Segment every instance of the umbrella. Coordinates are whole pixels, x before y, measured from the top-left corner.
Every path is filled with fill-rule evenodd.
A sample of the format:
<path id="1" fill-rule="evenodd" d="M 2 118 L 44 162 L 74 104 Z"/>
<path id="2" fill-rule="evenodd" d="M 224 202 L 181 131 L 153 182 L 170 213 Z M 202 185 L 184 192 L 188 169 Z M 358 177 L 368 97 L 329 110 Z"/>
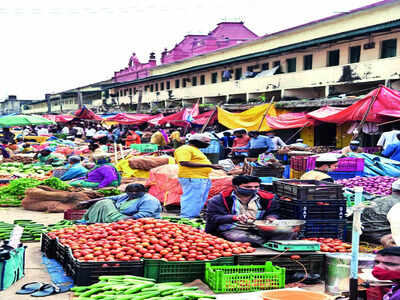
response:
<path id="1" fill-rule="evenodd" d="M 56 123 L 40 116 L 32 115 L 12 115 L 14 116 L 9 116 L 1 117 L 0 120 L 0 128 L 7 127 L 19 126 L 34 125 L 51 125 Z"/>

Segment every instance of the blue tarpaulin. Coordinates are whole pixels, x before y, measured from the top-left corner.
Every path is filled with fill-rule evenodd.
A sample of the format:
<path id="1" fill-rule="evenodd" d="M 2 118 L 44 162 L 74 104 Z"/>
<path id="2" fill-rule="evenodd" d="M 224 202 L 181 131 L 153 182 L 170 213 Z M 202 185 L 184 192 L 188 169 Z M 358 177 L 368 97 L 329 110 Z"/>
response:
<path id="1" fill-rule="evenodd" d="M 392 160 L 384 157 L 371 154 L 362 153 L 358 154 L 354 153 L 351 153 L 350 156 L 359 158 L 363 158 L 365 163 L 364 170 L 364 176 L 368 177 L 377 176 L 381 176 L 400 177 L 400 162 L 398 161 Z"/>

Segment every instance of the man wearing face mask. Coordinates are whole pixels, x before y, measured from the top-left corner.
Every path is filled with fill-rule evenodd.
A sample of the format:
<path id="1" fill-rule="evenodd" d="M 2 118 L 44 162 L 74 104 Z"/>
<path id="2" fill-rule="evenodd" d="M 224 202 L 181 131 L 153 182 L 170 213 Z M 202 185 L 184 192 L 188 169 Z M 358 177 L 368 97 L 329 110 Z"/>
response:
<path id="1" fill-rule="evenodd" d="M 382 300 L 400 300 L 400 247 L 390 247 L 379 251 L 375 258 L 375 265 L 373 269 L 372 273 L 374 277 L 380 280 L 390 280 L 394 282 L 392 289 L 384 296 Z"/>
<path id="2" fill-rule="evenodd" d="M 354 141 L 351 141 L 349 146 L 344 147 L 341 151 L 342 155 L 346 155 L 352 152 L 355 153 L 363 153 L 363 151 L 361 147 L 360 146 L 360 142 L 358 141 L 352 140 Z"/>
<path id="3" fill-rule="evenodd" d="M 131 219 L 150 218 L 160 218 L 161 208 L 159 200 L 146 192 L 145 187 L 141 184 L 129 184 L 125 190 L 125 194 L 104 198 L 90 200 L 79 205 L 80 208 L 85 208 L 92 205 L 88 210 L 83 217 L 83 220 L 87 223 L 108 223 L 131 218 Z"/>
<path id="4" fill-rule="evenodd" d="M 278 218 L 279 207 L 278 202 L 274 200 L 274 195 L 259 189 L 261 181 L 258 177 L 243 175 L 239 175 L 232 179 L 233 189 L 224 191 L 210 199 L 207 205 L 207 217 L 206 232 L 218 235 L 230 241 L 249 242 L 255 246 L 261 246 L 269 240 L 286 240 L 295 238 L 293 234 L 279 234 L 263 231 L 258 231 L 251 223 L 256 220 L 267 220 L 272 221 Z"/>
<path id="5" fill-rule="evenodd" d="M 309 171 L 302 175 L 300 179 L 303 180 L 314 180 L 330 182 L 334 182 L 333 178 L 329 175 L 328 176 L 328 172 L 332 172 L 333 171 L 337 168 L 338 160 L 337 155 L 333 153 L 326 153 L 319 155 L 317 159 L 315 164 L 316 168 L 313 170 Z"/>
<path id="6" fill-rule="evenodd" d="M 190 137 L 187 145 L 183 145 L 175 150 L 174 155 L 175 159 L 179 165 L 178 176 L 183 192 L 180 201 L 181 211 L 180 216 L 186 218 L 194 218 L 198 217 L 208 197 L 208 195 L 211 185 L 211 180 L 209 179 L 209 175 L 212 169 L 222 169 L 222 167 L 211 163 L 205 155 L 199 149 L 207 148 L 210 144 L 210 138 L 204 134 L 193 134 Z"/>

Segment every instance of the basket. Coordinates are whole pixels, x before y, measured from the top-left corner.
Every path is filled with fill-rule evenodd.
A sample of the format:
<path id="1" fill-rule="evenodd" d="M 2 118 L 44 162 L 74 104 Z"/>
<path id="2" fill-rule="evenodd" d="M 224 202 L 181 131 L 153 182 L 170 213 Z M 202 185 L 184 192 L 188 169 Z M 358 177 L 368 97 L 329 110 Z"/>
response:
<path id="1" fill-rule="evenodd" d="M 290 198 L 293 200 L 334 200 L 343 199 L 342 185 L 322 181 L 310 180 L 278 180 L 273 182 L 274 189 L 274 193 L 281 197 L 285 197 Z M 302 186 L 298 184 L 309 184 L 309 186 Z"/>
<path id="2" fill-rule="evenodd" d="M 279 214 L 281 218 L 286 219 L 297 219 L 304 220 L 327 219 L 344 220 L 346 217 L 346 209 L 347 205 L 346 200 L 332 200 L 310 201 L 305 201 L 293 200 L 289 201 L 283 200 L 279 200 Z"/>
<path id="3" fill-rule="evenodd" d="M 144 277 L 151 278 L 155 279 L 158 282 L 174 282 L 178 281 L 183 282 L 190 282 L 197 279 L 204 279 L 205 269 L 205 264 L 208 262 L 214 265 L 234 265 L 234 257 L 222 257 L 212 261 L 180 261 L 176 262 L 150 259 L 152 260 L 144 259 Z"/>
<path id="4" fill-rule="evenodd" d="M 116 275 L 126 275 L 143 276 L 144 270 L 143 261 L 125 261 L 103 262 L 88 262 L 80 261 L 73 257 L 71 249 L 68 249 L 67 253 L 68 257 L 68 261 L 65 267 L 66 273 L 74 279 L 74 284 L 80 286 L 86 286 L 98 282 L 98 277 L 105 275 L 109 276 Z"/>
<path id="5" fill-rule="evenodd" d="M 346 220 L 331 220 L 327 219 L 325 220 L 309 220 L 305 222 L 303 229 L 299 233 L 299 238 L 308 238 L 312 237 L 327 238 L 335 238 L 343 240 L 345 239 L 345 234 Z"/>
<path id="6" fill-rule="evenodd" d="M 130 149 L 133 149 L 139 151 L 137 152 L 145 153 L 149 153 L 158 151 L 158 145 L 154 144 L 131 144 L 130 147 Z"/>
<path id="7" fill-rule="evenodd" d="M 293 168 L 290 172 L 290 179 L 300 179 L 301 177 L 306 171 L 301 171 L 293 170 Z"/>
<path id="8" fill-rule="evenodd" d="M 364 176 L 364 172 L 362 171 L 337 171 L 337 170 L 334 172 L 328 172 L 328 175 L 332 177 L 336 182 L 336 180 L 352 178 L 357 177 L 357 176 L 362 177 Z"/>
<path id="9" fill-rule="evenodd" d="M 55 258 L 56 254 L 56 239 L 51 239 L 46 233 L 42 233 L 41 238 L 41 250 L 47 257 L 51 259 Z"/>
<path id="10" fill-rule="evenodd" d="M 83 215 L 85 214 L 87 210 L 84 209 L 84 210 L 69 209 L 64 212 L 64 219 L 67 220 L 78 220 L 82 219 Z"/>
<path id="11" fill-rule="evenodd" d="M 324 279 L 325 273 L 325 255 L 320 253 L 309 253 L 299 252 L 295 254 L 300 255 L 300 259 L 296 260 L 291 259 L 292 253 L 281 253 L 278 257 L 276 253 L 270 254 L 245 254 L 237 256 L 236 263 L 238 265 L 264 265 L 266 261 L 271 261 L 275 265 L 286 269 L 286 281 L 290 275 L 299 272 L 304 272 L 303 265 L 306 269 L 308 273 L 319 274 L 322 279 Z M 297 263 L 300 262 L 301 264 Z"/>
<path id="12" fill-rule="evenodd" d="M 205 281 L 215 293 L 235 293 L 284 288 L 285 284 L 285 268 L 274 266 L 269 261 L 261 266 L 250 265 L 234 266 L 213 266 L 209 263 L 206 264 Z"/>
<path id="13" fill-rule="evenodd" d="M 5 260 L 0 260 L 0 290 L 4 290 L 11 286 L 14 283 L 20 279 L 25 276 L 25 252 L 26 246 L 23 246 L 16 249 L 11 250 L 9 257 L 4 259 Z"/>

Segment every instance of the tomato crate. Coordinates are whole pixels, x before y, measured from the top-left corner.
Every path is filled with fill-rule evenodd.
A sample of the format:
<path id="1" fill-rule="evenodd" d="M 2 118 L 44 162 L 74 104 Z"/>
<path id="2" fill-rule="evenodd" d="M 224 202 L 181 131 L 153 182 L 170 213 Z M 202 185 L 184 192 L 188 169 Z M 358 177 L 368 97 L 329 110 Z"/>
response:
<path id="1" fill-rule="evenodd" d="M 205 281 L 215 293 L 233 293 L 250 292 L 254 291 L 284 288 L 285 284 L 285 269 L 277 266 L 273 266 L 271 262 L 267 261 L 264 265 L 254 266 L 256 265 L 226 266 L 212 266 L 210 263 L 206 263 L 205 277 Z"/>
<path id="2" fill-rule="evenodd" d="M 280 197 L 284 197 L 289 198 L 293 200 L 301 200 L 299 201 L 308 200 L 336 200 L 343 199 L 342 185 L 322 181 L 312 180 L 278 180 L 273 182 L 274 192 L 276 194 Z"/>
<path id="3" fill-rule="evenodd" d="M 308 238 L 312 237 L 327 238 L 337 238 L 343 240 L 345 239 L 345 234 L 346 220 L 333 220 L 328 219 L 324 220 L 307 220 L 302 229 L 299 233 L 299 238 Z"/>
<path id="4" fill-rule="evenodd" d="M 280 199 L 278 200 L 279 206 L 279 213 L 281 218 L 286 219 L 295 219 L 306 220 L 321 219 L 325 219 L 346 220 L 346 212 L 347 204 L 346 200 L 331 200 L 309 201 L 305 201 L 293 200 L 289 201 Z"/>
<path id="5" fill-rule="evenodd" d="M 213 265 L 234 265 L 234 256 L 230 257 L 223 257 L 210 261 L 180 261 L 176 262 L 151 259 L 144 259 L 144 276 L 148 278 L 152 278 L 159 282 L 173 282 L 177 281 L 184 282 L 190 282 L 197 279 L 204 279 L 205 270 L 205 266 L 207 262 L 211 263 Z"/>
<path id="6" fill-rule="evenodd" d="M 64 268 L 68 262 L 68 255 L 67 255 L 69 247 L 67 246 L 62 245 L 59 241 L 57 237 L 56 239 L 55 246 L 55 260 L 57 260 Z"/>
<path id="7" fill-rule="evenodd" d="M 86 209 L 80 210 L 73 209 L 69 209 L 64 212 L 64 219 L 67 220 L 78 220 L 82 219 L 83 215 L 85 214 L 87 210 Z"/>
<path id="8" fill-rule="evenodd" d="M 42 233 L 41 238 L 41 250 L 47 257 L 51 259 L 55 258 L 56 254 L 56 239 L 51 239 L 46 233 Z"/>

